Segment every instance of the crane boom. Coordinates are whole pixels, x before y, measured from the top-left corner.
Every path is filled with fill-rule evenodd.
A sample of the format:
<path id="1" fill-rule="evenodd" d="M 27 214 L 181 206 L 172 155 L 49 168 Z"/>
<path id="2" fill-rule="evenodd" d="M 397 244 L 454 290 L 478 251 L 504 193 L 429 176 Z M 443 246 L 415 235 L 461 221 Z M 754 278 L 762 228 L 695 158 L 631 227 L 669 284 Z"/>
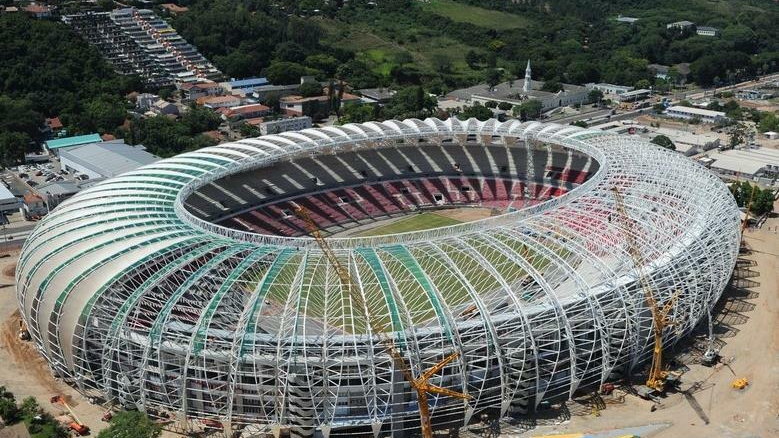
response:
<path id="1" fill-rule="evenodd" d="M 615 185 L 612 189 L 616 204 L 617 212 L 622 224 L 621 228 L 627 244 L 629 254 L 636 269 L 640 285 L 652 317 L 653 322 L 652 326 L 654 342 L 652 361 L 647 381 L 646 386 L 658 391 L 665 391 L 665 380 L 668 375 L 663 366 L 663 334 L 664 328 L 673 323 L 668 319 L 668 315 L 672 309 L 678 295 L 678 291 L 662 307 L 658 302 L 651 285 L 644 271 L 644 259 L 640 251 L 634 228 L 634 220 L 630 218 L 626 208 L 623 195 Z"/>
<path id="2" fill-rule="evenodd" d="M 345 288 L 354 306 L 360 308 L 372 333 L 377 337 L 382 345 L 411 387 L 416 391 L 420 414 L 421 431 L 423 438 L 432 438 L 431 420 L 428 399 L 429 393 L 467 400 L 473 398 L 469 395 L 434 385 L 429 383 L 429 379 L 441 370 L 448 364 L 459 357 L 459 352 L 452 353 L 436 364 L 417 378 L 415 378 L 411 369 L 392 338 L 386 333 L 384 325 L 380 323 L 374 314 L 370 312 L 359 290 L 348 270 L 339 260 L 308 211 L 304 207 L 296 205 L 293 212 L 303 220 L 309 233 L 315 240 L 330 264 L 334 268 L 343 288 Z"/>

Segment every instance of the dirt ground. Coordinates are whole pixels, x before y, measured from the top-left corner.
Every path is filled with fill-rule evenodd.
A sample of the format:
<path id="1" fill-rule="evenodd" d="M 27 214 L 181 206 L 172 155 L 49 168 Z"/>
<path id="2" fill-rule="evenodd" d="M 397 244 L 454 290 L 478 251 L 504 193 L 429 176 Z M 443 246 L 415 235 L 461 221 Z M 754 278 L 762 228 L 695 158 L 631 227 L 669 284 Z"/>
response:
<path id="1" fill-rule="evenodd" d="M 746 231 L 745 243 L 752 250 L 741 257 L 736 274 L 738 279 L 724 294 L 718 306 L 714 329 L 724 364 L 713 368 L 705 367 L 697 363 L 696 354 L 688 349 L 677 353 L 675 357 L 690 368 L 682 377 L 681 392 L 669 394 L 652 413 L 651 408 L 653 403 L 628 394 L 622 404 L 601 404 L 596 413 L 590 406 L 565 410 L 566 414 L 553 419 L 549 422 L 537 422 L 543 426 L 521 434 L 506 434 L 501 436 L 533 437 L 546 433 L 589 433 L 612 429 L 651 424 L 668 423 L 668 427 L 650 436 L 654 438 L 684 438 L 713 437 L 734 438 L 779 437 L 779 289 L 777 281 L 779 277 L 779 217 L 769 219 L 760 229 Z M 749 379 L 749 386 L 743 390 L 732 389 L 731 384 L 738 376 Z"/>
<path id="2" fill-rule="evenodd" d="M 468 207 L 470 208 L 460 208 L 436 210 L 435 213 L 441 216 L 448 217 L 463 222 L 468 222 L 483 219 L 492 216 L 492 210 L 488 208 Z"/>
<path id="3" fill-rule="evenodd" d="M 597 400 L 595 410 L 590 403 L 570 403 L 564 415 L 536 422 L 537 428 L 524 433 L 504 428 L 502 436 L 532 437 L 547 433 L 586 433 L 638 426 L 663 424 L 662 430 L 653 434 L 653 438 L 695 438 L 702 437 L 747 438 L 779 437 L 779 268 L 779 218 L 770 218 L 761 229 L 746 232 L 745 242 L 751 251 L 743 256 L 739 264 L 739 280 L 724 293 L 716 319 L 715 330 L 725 366 L 710 368 L 694 363 L 695 354 L 688 351 L 676 354 L 691 369 L 683 375 L 681 389 L 687 394 L 677 393 L 668 395 L 654 413 L 650 410 L 652 403 L 627 394 L 620 404 L 609 398 Z M 96 433 L 108 424 L 99 420 L 105 409 L 90 403 L 68 386 L 51 377 L 47 366 L 32 348 L 32 343 L 17 341 L 18 317 L 12 266 L 17 262 L 18 252 L 0 260 L 0 329 L 0 385 L 4 385 L 20 399 L 30 395 L 37 398 L 41 406 L 55 415 L 62 413 L 62 407 L 48 403 L 53 394 L 62 394 L 70 399 L 78 417 Z M 751 382 L 745 390 L 733 390 L 730 383 L 737 377 L 745 377 Z M 164 437 L 181 436 L 166 431 Z M 469 209 L 474 216 L 479 211 Z"/>

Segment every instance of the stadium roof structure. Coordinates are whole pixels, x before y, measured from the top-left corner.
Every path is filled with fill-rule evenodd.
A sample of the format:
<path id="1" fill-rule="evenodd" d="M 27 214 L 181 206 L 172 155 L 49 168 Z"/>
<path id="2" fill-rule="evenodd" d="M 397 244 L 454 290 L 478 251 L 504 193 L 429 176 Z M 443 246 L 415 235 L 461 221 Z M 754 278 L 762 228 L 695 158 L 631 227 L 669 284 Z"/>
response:
<path id="1" fill-rule="evenodd" d="M 674 301 L 669 316 L 676 324 L 663 334 L 669 344 L 690 332 L 716 303 L 728 281 L 738 254 L 740 235 L 739 211 L 727 187 L 705 167 L 639 138 L 553 124 L 451 119 L 372 122 L 283 133 L 218 145 L 164 159 L 83 190 L 45 217 L 27 239 L 16 270 L 20 311 L 35 343 L 56 373 L 85 393 L 175 419 L 191 433 L 216 422 L 226 435 L 287 431 L 328 436 L 370 433 L 385 435 L 419 427 L 416 397 L 366 319 L 367 312 L 382 321 L 379 331 L 392 338 L 415 375 L 455 352 L 460 356 L 431 377 L 431 383 L 473 396 L 467 401 L 431 396 L 433 427 L 458 427 L 488 408 L 503 415 L 526 412 L 544 401 L 566 400 L 579 390 L 595 388 L 614 375 L 632 372 L 652 355 L 652 321 L 639 280 L 645 274 L 659 303 Z M 312 238 L 294 234 L 295 218 L 283 211 L 290 202 L 305 204 L 327 226 L 370 222 L 384 209 L 402 214 L 442 205 L 431 201 L 433 188 L 452 195 L 441 202 L 487 203 L 499 193 L 508 202 L 521 202 L 523 208 L 484 219 L 430 230 L 380 236 L 328 238 L 335 256 L 353 277 L 366 308 L 357 307 L 326 256 Z M 622 194 L 632 227 L 625 229 L 613 195 L 615 186 Z M 633 265 L 625 235 L 631 232 L 643 264 Z M 249 231 L 272 226 L 287 232 Z"/>

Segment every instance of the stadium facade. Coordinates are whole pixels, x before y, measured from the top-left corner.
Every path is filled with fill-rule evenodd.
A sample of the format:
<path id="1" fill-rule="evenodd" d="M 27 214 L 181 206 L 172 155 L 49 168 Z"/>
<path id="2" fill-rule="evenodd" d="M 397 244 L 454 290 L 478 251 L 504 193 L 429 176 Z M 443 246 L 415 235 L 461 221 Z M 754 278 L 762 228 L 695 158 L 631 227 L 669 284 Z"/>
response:
<path id="1" fill-rule="evenodd" d="M 17 272 L 19 306 L 36 345 L 56 373 L 85 393 L 170 419 L 192 431 L 208 427 L 249 435 L 290 430 L 290 434 L 334 436 L 358 433 L 405 436 L 420 427 L 415 395 L 365 321 L 366 311 L 380 319 L 417 375 L 455 351 L 461 356 L 432 378 L 431 383 L 472 395 L 471 401 L 431 397 L 434 427 L 456 427 L 484 410 L 499 415 L 528 412 L 543 401 L 562 400 L 644 363 L 652 353 L 651 319 L 637 273 L 647 275 L 661 304 L 675 297 L 666 341 L 671 344 L 690 331 L 714 306 L 730 277 L 739 249 L 739 211 L 723 182 L 689 159 L 636 138 L 553 124 L 467 120 L 410 119 L 290 132 L 215 146 L 160 161 L 89 188 L 61 205 L 38 224 L 23 248 Z M 438 229 L 372 237 L 339 237 L 344 230 L 428 209 L 489 206 L 495 216 Z M 323 230 L 334 234 L 329 243 L 359 287 L 367 309 L 354 308 L 335 271 L 291 208 L 304 205 Z M 612 193 L 615 186 L 622 192 L 644 263 L 638 268 L 631 262 Z"/>

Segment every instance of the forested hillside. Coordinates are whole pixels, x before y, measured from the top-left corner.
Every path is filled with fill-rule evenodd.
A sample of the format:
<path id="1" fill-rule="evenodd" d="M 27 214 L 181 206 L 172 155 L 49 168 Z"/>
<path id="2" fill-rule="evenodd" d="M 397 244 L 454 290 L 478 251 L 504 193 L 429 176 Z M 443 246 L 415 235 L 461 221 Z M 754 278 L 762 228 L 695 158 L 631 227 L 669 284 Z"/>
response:
<path id="1" fill-rule="evenodd" d="M 291 82 L 301 73 L 347 79 L 358 87 L 397 84 L 425 84 L 437 93 L 484 79 L 492 69 L 501 68 L 504 75 L 522 73 L 526 60 L 531 59 L 536 77 L 576 83 L 602 81 L 631 85 L 651 78 L 646 65 L 691 63 L 692 79 L 704 87 L 778 69 L 779 50 L 779 5 L 773 2 L 741 0 L 645 1 L 615 1 L 533 0 L 510 2 L 503 0 L 430 0 L 423 2 L 407 0 L 366 1 L 356 0 L 344 4 L 316 0 L 275 2 L 260 0 L 193 0 L 188 3 L 191 11 L 177 18 L 174 25 L 231 76 L 243 76 L 263 72 L 276 81 Z M 701 26 L 716 27 L 722 31 L 719 37 L 698 36 L 694 31 L 666 30 L 667 23 L 687 19 Z M 640 18 L 635 24 L 618 23 L 615 19 L 620 14 Z"/>

